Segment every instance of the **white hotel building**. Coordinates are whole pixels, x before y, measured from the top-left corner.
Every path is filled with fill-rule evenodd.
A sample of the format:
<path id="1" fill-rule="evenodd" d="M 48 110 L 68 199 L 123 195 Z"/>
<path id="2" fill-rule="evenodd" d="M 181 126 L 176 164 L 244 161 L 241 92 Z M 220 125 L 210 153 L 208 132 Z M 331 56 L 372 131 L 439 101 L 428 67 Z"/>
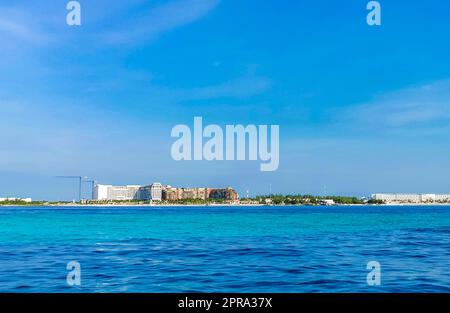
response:
<path id="1" fill-rule="evenodd" d="M 143 200 L 161 201 L 162 197 L 162 185 L 159 183 L 154 183 L 148 186 L 132 185 L 120 186 L 106 185 L 102 185 L 98 184 L 94 186 L 93 193 L 93 199 L 96 200 Z"/>
<path id="2" fill-rule="evenodd" d="M 383 201 L 387 203 L 428 203 L 437 202 L 446 203 L 450 203 L 450 194 L 373 194 L 371 199 Z"/>

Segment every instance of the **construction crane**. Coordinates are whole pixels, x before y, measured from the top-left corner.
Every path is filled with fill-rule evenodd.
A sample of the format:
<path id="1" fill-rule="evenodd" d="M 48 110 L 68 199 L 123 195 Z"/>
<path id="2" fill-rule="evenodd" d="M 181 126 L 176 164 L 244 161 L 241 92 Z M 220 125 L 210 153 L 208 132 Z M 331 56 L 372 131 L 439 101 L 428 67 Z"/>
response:
<path id="1" fill-rule="evenodd" d="M 86 176 L 85 178 L 86 179 L 81 182 L 89 183 L 93 184 L 91 186 L 92 194 L 91 196 L 93 201 L 94 199 L 94 190 L 95 184 L 98 182 L 94 180 L 88 180 Z"/>
<path id="2" fill-rule="evenodd" d="M 78 201 L 81 202 L 81 186 L 83 178 L 86 179 L 87 179 L 87 177 L 77 176 L 56 176 L 56 178 L 71 179 L 77 179 L 79 183 L 78 194 Z"/>

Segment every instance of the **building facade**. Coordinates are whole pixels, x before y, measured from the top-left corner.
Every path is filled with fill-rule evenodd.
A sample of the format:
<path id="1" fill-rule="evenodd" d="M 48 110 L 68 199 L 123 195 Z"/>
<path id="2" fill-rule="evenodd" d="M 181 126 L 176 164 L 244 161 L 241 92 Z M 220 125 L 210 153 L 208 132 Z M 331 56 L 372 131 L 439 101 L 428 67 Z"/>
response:
<path id="1" fill-rule="evenodd" d="M 210 189 L 209 194 L 209 198 L 212 199 L 222 199 L 230 201 L 237 201 L 238 199 L 238 195 L 234 190 L 233 188 L 229 187 L 228 188 Z"/>
<path id="2" fill-rule="evenodd" d="M 106 185 L 102 185 L 98 184 L 94 186 L 93 195 L 93 199 L 101 201 L 107 200 L 120 201 L 124 201 L 139 200 L 146 201 L 148 200 L 161 201 L 162 196 L 161 192 L 162 186 L 160 183 L 154 183 L 148 186 L 132 185 L 120 186 Z"/>
<path id="3" fill-rule="evenodd" d="M 110 200 L 115 201 L 122 201 L 139 200 L 146 201 L 150 200 L 155 201 L 173 201 L 190 199 L 195 200 L 220 199 L 228 201 L 238 201 L 238 195 L 234 189 L 230 187 L 226 188 L 207 188 L 203 187 L 199 188 L 180 188 L 169 186 L 164 186 L 160 183 L 155 183 L 146 186 L 132 185 L 121 186 L 105 185 L 98 184 L 94 186 L 93 195 L 93 200 L 104 201 Z"/>
<path id="4" fill-rule="evenodd" d="M 162 199 L 168 201 L 173 201 L 190 199 L 194 200 L 221 199 L 229 201 L 238 201 L 238 195 L 232 187 L 224 188 L 207 188 L 203 187 L 197 188 L 180 188 L 169 186 L 162 186 Z"/>
<path id="5" fill-rule="evenodd" d="M 154 183 L 150 185 L 150 197 L 152 201 L 161 201 L 162 199 L 162 184 L 160 183 Z"/>
<path id="6" fill-rule="evenodd" d="M 450 194 L 373 194 L 371 199 L 382 201 L 386 203 L 436 203 L 434 202 L 441 203 L 450 203 Z"/>

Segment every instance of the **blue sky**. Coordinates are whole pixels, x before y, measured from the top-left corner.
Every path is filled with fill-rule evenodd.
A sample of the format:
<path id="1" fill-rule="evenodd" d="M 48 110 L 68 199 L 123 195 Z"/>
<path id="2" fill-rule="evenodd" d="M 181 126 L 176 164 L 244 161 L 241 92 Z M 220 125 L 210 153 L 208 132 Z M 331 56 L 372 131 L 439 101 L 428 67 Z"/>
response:
<path id="1" fill-rule="evenodd" d="M 54 175 L 87 175 L 102 183 L 123 184 L 145 184 L 155 181 L 178 186 L 233 186 L 243 195 L 247 189 L 252 195 L 269 192 L 294 193 L 365 195 L 376 192 L 419 192 L 450 193 L 450 150 L 449 145 L 450 123 L 450 4 L 446 1 L 382 1 L 382 27 L 369 27 L 366 22 L 366 1 L 318 1 L 188 0 L 151 1 L 81 0 L 82 24 L 79 28 L 66 26 L 66 1 L 0 1 L 0 196 L 30 196 L 37 199 L 72 199 L 76 197 L 76 183 L 54 179 Z M 259 172 L 259 161 L 213 162 L 176 162 L 170 157 L 171 127 L 181 123 L 192 125 L 194 116 L 202 116 L 205 124 L 280 124 L 280 168 L 274 172 Z"/>

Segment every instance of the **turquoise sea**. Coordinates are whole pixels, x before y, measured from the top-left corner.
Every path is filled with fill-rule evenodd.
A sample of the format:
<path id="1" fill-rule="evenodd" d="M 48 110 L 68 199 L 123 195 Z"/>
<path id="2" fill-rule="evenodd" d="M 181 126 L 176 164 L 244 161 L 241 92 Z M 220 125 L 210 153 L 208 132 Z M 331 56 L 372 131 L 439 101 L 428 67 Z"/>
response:
<path id="1" fill-rule="evenodd" d="M 450 206 L 411 206 L 259 207 L 240 207 L 108 207 L 97 208 L 41 207 L 24 208 L 16 207 L 0 208 L 0 292 L 450 292 Z M 66 283 L 67 263 L 76 260 L 81 266 L 81 286 L 70 286 Z M 369 272 L 366 267 L 371 260 L 381 264 L 381 286 L 368 286 L 366 277 Z"/>

